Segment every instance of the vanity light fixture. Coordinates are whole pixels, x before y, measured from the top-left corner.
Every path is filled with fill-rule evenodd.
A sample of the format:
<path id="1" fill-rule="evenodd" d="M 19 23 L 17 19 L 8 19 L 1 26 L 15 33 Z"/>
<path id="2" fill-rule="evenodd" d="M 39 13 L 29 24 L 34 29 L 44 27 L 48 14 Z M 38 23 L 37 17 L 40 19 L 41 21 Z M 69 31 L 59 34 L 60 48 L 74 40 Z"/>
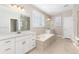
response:
<path id="1" fill-rule="evenodd" d="M 21 7 L 21 10 L 24 11 L 24 7 Z"/>
<path id="2" fill-rule="evenodd" d="M 11 7 L 17 8 L 16 4 L 10 4 L 12 5 L 8 5 Z"/>
<path id="3" fill-rule="evenodd" d="M 20 10 L 21 10 L 21 7 L 20 6 L 16 7 Z"/>
<path id="4" fill-rule="evenodd" d="M 18 7 L 14 4 L 13 7 L 16 8 Z"/>
<path id="5" fill-rule="evenodd" d="M 24 7 L 20 5 L 15 4 L 11 4 L 10 6 L 16 8 L 17 8 L 22 11 L 24 11 Z"/>
<path id="6" fill-rule="evenodd" d="M 24 11 L 24 9 L 21 10 Z"/>

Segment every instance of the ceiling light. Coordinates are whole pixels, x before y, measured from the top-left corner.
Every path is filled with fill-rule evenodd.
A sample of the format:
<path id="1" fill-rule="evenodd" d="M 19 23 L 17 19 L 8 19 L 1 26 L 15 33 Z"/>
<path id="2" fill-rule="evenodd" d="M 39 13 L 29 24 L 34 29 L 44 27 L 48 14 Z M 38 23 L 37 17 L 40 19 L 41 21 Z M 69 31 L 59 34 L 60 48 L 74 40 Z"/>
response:
<path id="1" fill-rule="evenodd" d="M 48 21 L 52 19 L 48 18 Z"/>

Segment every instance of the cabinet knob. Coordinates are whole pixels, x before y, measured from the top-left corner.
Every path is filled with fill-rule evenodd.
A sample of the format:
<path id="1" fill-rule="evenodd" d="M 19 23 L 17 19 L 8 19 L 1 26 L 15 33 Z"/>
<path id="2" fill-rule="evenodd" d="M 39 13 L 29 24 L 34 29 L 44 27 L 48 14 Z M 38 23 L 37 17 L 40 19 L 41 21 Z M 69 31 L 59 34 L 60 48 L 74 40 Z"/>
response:
<path id="1" fill-rule="evenodd" d="M 7 41 L 4 43 L 8 43 L 12 41 Z"/>
<path id="2" fill-rule="evenodd" d="M 32 40 L 34 40 L 33 38 Z"/>
<path id="3" fill-rule="evenodd" d="M 32 46 L 35 46 L 37 44 L 33 43 Z"/>
<path id="4" fill-rule="evenodd" d="M 5 51 L 7 51 L 11 49 L 12 48 L 9 48 L 5 49 Z"/>
<path id="5" fill-rule="evenodd" d="M 21 43 L 23 44 L 23 45 L 27 42 L 25 41 Z"/>

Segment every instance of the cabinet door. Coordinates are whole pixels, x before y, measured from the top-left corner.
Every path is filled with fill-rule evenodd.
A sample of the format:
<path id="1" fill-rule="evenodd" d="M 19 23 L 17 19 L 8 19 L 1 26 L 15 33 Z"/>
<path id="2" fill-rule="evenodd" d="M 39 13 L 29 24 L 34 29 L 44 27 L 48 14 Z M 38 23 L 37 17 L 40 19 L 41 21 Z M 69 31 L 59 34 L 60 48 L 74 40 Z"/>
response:
<path id="1" fill-rule="evenodd" d="M 27 45 L 30 45 L 28 46 L 29 50 L 30 50 L 35 47 L 36 47 L 36 42 L 34 37 L 30 37 L 26 40 L 28 40 Z"/>
<path id="2" fill-rule="evenodd" d="M 26 39 L 28 38 L 25 36 L 22 42 L 23 49 L 23 53 L 26 53 L 30 50 L 28 42 L 30 42 Z"/>
<path id="3" fill-rule="evenodd" d="M 15 38 L 10 38 L 12 39 L 8 39 L 0 41 L 0 54 L 14 54 L 15 52 Z"/>
<path id="4" fill-rule="evenodd" d="M 16 42 L 16 53 L 21 54 L 23 54 L 29 51 L 29 47 L 27 46 L 30 46 L 26 43 L 28 42 L 27 37 L 23 36 L 25 37 L 16 38 L 21 40 L 17 41 Z"/>
<path id="5" fill-rule="evenodd" d="M 16 54 L 23 54 L 24 53 L 23 49 L 23 45 L 24 39 L 22 38 L 16 38 L 19 39 L 23 39 L 19 41 L 16 41 Z"/>
<path id="6" fill-rule="evenodd" d="M 2 55 L 3 54 L 15 54 L 15 47 L 13 46 L 7 46 L 9 47 L 4 47 Z"/>
<path id="7" fill-rule="evenodd" d="M 25 36 L 17 38 L 16 39 L 16 53 L 21 54 L 27 53 L 29 51 L 33 48 L 34 48 L 36 44 L 35 39 L 35 37 L 31 36 L 27 35 L 29 36 Z M 18 39 L 19 39 L 19 40 L 18 41 Z"/>
<path id="8" fill-rule="evenodd" d="M 23 50 L 22 41 L 18 41 L 17 43 L 16 41 L 16 54 L 22 54 L 23 52 Z"/>
<path id="9" fill-rule="evenodd" d="M 26 38 L 23 42 L 23 49 L 24 53 L 26 53 L 30 50 L 29 46 L 31 46 L 27 43 L 29 42 Z"/>
<path id="10" fill-rule="evenodd" d="M 24 40 L 26 41 L 24 45 L 24 51 L 25 53 L 29 51 L 35 47 L 36 47 L 36 45 L 35 36 L 33 35 L 34 36 L 30 35 Z"/>

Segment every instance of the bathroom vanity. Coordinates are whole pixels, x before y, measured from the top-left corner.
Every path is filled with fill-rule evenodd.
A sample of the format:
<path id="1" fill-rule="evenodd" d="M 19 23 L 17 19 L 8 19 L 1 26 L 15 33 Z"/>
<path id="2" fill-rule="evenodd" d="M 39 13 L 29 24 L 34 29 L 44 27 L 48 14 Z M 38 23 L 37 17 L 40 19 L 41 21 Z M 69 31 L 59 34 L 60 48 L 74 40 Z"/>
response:
<path id="1" fill-rule="evenodd" d="M 36 47 L 36 37 L 35 33 L 28 31 L 27 32 L 23 32 L 19 34 L 13 33 L 5 35 L 0 35 L 0 54 L 23 54 L 28 52 L 32 49 Z"/>

